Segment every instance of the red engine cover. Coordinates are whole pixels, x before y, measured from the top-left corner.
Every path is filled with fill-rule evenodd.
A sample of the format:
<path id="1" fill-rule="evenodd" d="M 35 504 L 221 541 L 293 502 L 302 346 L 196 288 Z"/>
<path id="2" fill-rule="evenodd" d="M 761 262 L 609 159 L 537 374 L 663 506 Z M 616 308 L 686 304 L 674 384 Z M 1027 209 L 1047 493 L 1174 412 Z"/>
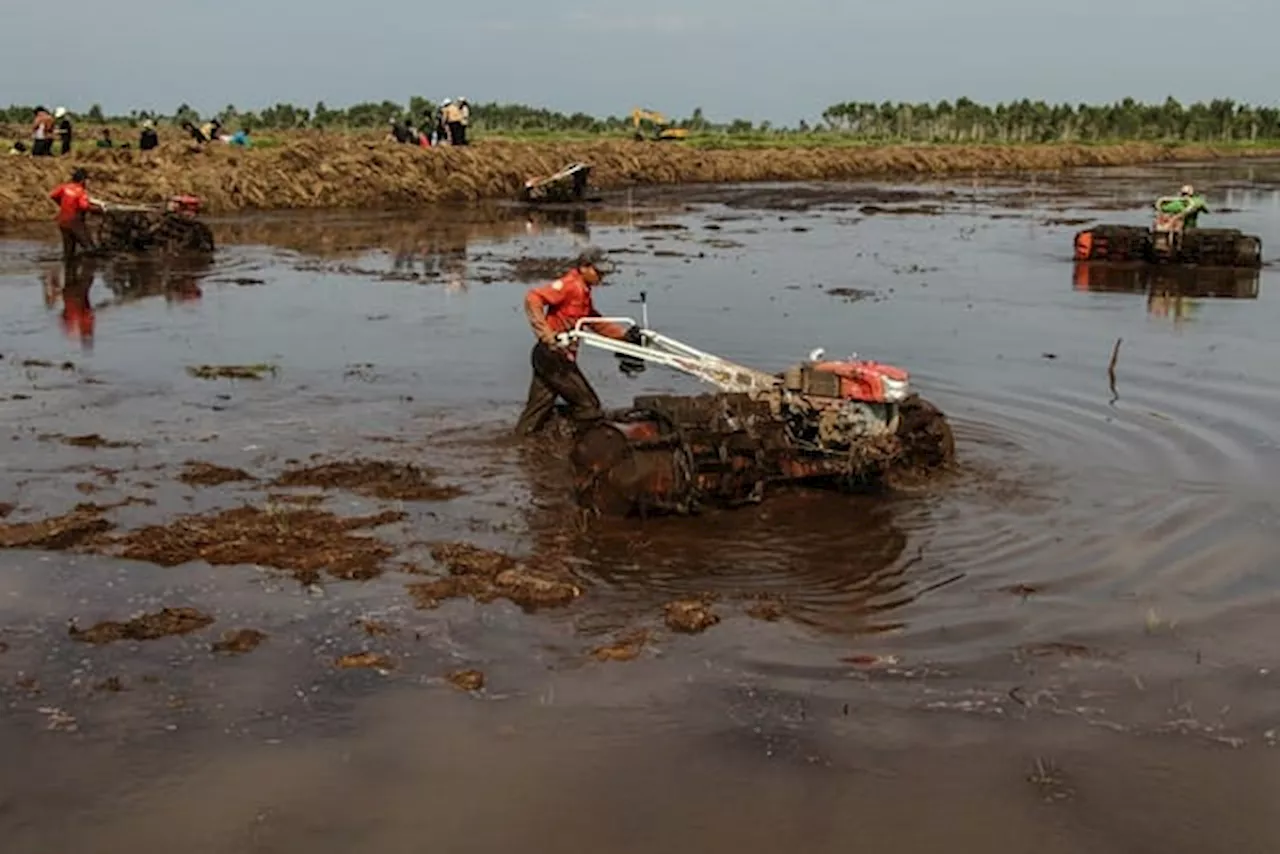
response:
<path id="1" fill-rule="evenodd" d="M 888 385 L 908 383 L 909 373 L 902 369 L 872 361 L 859 361 L 836 361 L 815 363 L 812 367 L 817 371 L 835 374 L 840 377 L 840 398 L 876 403 L 890 402 L 890 397 Z"/>
<path id="2" fill-rule="evenodd" d="M 169 198 L 168 209 L 171 212 L 193 215 L 199 212 L 202 203 L 200 198 L 192 195 L 176 195 Z"/>

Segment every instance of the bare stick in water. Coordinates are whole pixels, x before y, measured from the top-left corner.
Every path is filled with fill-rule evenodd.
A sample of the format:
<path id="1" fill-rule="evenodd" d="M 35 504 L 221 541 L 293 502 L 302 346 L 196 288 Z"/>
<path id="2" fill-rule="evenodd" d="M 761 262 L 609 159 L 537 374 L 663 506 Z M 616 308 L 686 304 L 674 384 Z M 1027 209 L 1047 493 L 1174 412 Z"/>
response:
<path id="1" fill-rule="evenodd" d="M 1110 389 L 1112 396 L 1112 404 L 1118 399 L 1118 393 L 1116 387 L 1116 367 L 1120 348 L 1123 338 L 1118 338 L 1115 343 L 1110 359 L 1108 367 L 1108 373 Z"/>

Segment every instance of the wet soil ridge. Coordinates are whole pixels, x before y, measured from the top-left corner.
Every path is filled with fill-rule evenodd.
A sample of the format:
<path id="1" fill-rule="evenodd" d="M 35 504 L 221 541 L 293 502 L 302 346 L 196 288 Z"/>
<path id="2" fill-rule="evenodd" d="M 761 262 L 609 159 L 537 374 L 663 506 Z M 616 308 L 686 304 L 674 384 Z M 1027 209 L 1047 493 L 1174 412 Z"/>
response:
<path id="1" fill-rule="evenodd" d="M 176 566 L 198 560 L 214 565 L 257 565 L 291 572 L 301 583 L 318 584 L 322 573 L 344 580 L 364 580 L 381 574 L 383 562 L 396 551 L 376 538 L 354 532 L 397 522 L 405 518 L 403 513 L 388 511 L 373 516 L 341 517 L 318 509 L 243 506 L 211 514 L 180 517 L 166 524 L 144 527 L 113 538 L 112 543 L 118 556 L 166 566 Z"/>
<path id="2" fill-rule="evenodd" d="M 936 146 L 912 145 L 706 150 L 680 145 L 653 146 L 613 140 L 582 143 L 483 141 L 469 147 L 428 149 L 389 145 L 377 137 L 300 131 L 285 136 L 281 145 L 250 150 L 211 146 L 202 151 L 173 146 L 144 156 L 134 150 L 105 150 L 77 153 L 77 164 L 86 167 L 97 194 L 124 202 L 151 203 L 182 192 L 198 195 L 212 214 L 249 210 L 408 207 L 429 203 L 515 197 L 529 176 L 557 170 L 569 161 L 591 163 L 593 184 L 602 189 L 655 184 L 838 180 L 877 176 L 1037 170 L 1273 155 L 1272 151 L 1133 143 L 1116 145 Z M 65 179 L 66 165 L 56 158 L 11 158 L 0 178 L 0 222 L 49 220 L 48 189 Z"/>
<path id="3" fill-rule="evenodd" d="M 507 555 L 465 543 L 438 543 L 433 545 L 431 552 L 433 559 L 450 573 L 449 577 L 408 585 L 408 590 L 419 608 L 436 608 L 443 600 L 469 597 L 482 604 L 505 598 L 527 611 L 566 605 L 583 595 L 582 589 L 563 568 L 549 563 L 532 568 Z"/>
<path id="4" fill-rule="evenodd" d="M 76 509 L 66 514 L 28 522 L 0 523 L 0 548 L 13 548 L 57 551 L 75 549 L 89 544 L 113 528 L 113 524 L 102 517 L 99 509 L 86 507 Z"/>
<path id="5" fill-rule="evenodd" d="M 204 628 L 215 622 L 214 618 L 192 607 L 166 608 L 158 612 L 140 615 L 124 622 L 104 621 L 84 630 L 78 628 L 74 622 L 69 626 L 69 634 L 75 640 L 96 645 L 100 645 L 122 640 L 146 641 L 174 635 L 184 635 Z"/>
<path id="6" fill-rule="evenodd" d="M 442 485 L 436 482 L 437 471 L 408 464 L 389 461 L 357 459 L 348 461 L 341 461 L 287 471 L 274 481 L 273 486 L 284 488 L 301 487 L 345 490 L 369 497 L 386 500 L 415 501 L 446 501 L 461 495 L 463 490 L 453 485 Z"/>
<path id="7" fill-rule="evenodd" d="M 185 463 L 182 471 L 176 479 L 191 486 L 217 486 L 235 482 L 253 481 L 255 478 L 241 469 L 221 466 L 203 461 L 192 460 Z"/>

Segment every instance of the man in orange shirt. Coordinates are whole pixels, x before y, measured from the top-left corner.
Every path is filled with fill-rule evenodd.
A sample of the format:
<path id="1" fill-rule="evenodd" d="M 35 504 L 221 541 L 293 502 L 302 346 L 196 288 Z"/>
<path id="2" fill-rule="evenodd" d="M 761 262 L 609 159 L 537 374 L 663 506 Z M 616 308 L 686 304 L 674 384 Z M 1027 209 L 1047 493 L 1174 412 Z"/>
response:
<path id="1" fill-rule="evenodd" d="M 576 346 L 560 346 L 556 335 L 571 330 L 580 319 L 600 316 L 593 305 L 591 292 L 602 280 L 603 253 L 594 248 L 583 253 L 569 272 L 553 282 L 529 290 L 524 301 L 526 315 L 537 339 L 531 358 L 533 373 L 526 406 L 517 424 L 516 432 L 526 437 L 542 429 L 558 398 L 563 398 L 569 405 L 571 418 L 580 426 L 596 421 L 603 415 L 599 398 L 576 364 Z M 602 322 L 591 325 L 594 332 L 639 344 L 641 340 L 638 328 L 627 329 L 617 324 Z M 624 364 L 634 371 L 633 359 Z"/>
<path id="2" fill-rule="evenodd" d="M 74 171 L 70 181 L 57 186 L 50 194 L 50 199 L 59 206 L 56 220 L 62 236 L 64 260 L 70 260 L 75 257 L 77 249 L 81 247 L 90 252 L 96 251 L 93 241 L 88 232 L 86 224 L 86 215 L 89 211 L 101 209 L 91 200 L 86 186 L 87 176 L 84 170 L 79 168 Z"/>

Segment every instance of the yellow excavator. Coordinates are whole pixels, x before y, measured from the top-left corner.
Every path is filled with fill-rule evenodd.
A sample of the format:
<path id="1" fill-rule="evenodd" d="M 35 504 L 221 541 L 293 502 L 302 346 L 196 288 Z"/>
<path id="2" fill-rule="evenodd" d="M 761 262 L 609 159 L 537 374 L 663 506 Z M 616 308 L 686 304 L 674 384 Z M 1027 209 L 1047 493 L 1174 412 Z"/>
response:
<path id="1" fill-rule="evenodd" d="M 690 132 L 684 128 L 671 127 L 667 118 L 662 113 L 640 108 L 634 108 L 631 114 L 634 131 L 634 138 L 638 141 L 666 141 L 686 139 Z"/>

